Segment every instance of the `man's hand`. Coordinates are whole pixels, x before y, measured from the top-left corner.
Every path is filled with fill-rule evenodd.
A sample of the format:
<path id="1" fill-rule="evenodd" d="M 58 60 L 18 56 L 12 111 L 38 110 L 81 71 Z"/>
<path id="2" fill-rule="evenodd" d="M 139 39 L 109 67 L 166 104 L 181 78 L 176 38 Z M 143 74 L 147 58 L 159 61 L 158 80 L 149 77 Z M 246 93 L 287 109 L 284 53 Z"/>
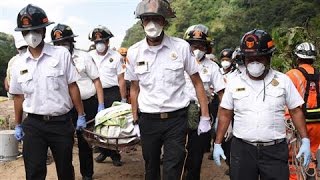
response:
<path id="1" fill-rule="evenodd" d="M 76 131 L 77 130 L 83 130 L 81 129 L 86 128 L 87 124 L 86 122 L 85 115 L 79 115 L 77 121 Z"/>
<path id="2" fill-rule="evenodd" d="M 300 158 L 303 153 L 303 165 L 304 167 L 308 167 L 309 164 L 311 159 L 310 142 L 311 141 L 307 138 L 302 138 L 302 143 L 298 153 L 296 157 L 298 159 Z"/>
<path id="3" fill-rule="evenodd" d="M 102 103 L 98 105 L 98 112 L 99 112 L 105 108 L 104 103 Z"/>
<path id="4" fill-rule="evenodd" d="M 214 143 L 213 158 L 216 164 L 216 165 L 221 166 L 220 157 L 221 156 L 225 161 L 226 157 L 222 148 L 221 144 L 216 144 Z"/>
<path id="5" fill-rule="evenodd" d="M 23 131 L 22 126 L 21 124 L 17 124 L 15 127 L 15 135 L 14 133 L 15 138 L 19 141 L 22 140 L 22 139 L 24 135 Z"/>
<path id="6" fill-rule="evenodd" d="M 200 134 L 208 132 L 211 128 L 211 124 L 210 117 L 208 117 L 200 116 L 200 121 L 198 127 L 198 135 L 200 135 Z"/>

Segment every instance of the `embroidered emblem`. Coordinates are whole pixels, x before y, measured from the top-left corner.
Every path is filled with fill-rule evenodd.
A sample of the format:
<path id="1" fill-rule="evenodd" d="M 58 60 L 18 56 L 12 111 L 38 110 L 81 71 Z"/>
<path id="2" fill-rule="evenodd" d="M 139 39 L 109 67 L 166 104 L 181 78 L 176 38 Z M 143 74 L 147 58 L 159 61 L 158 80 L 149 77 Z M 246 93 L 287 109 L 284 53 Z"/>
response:
<path id="1" fill-rule="evenodd" d="M 278 86 L 279 84 L 279 82 L 275 79 L 274 78 L 271 82 L 272 85 L 274 86 Z"/>
<path id="2" fill-rule="evenodd" d="M 178 57 L 177 53 L 175 52 L 171 52 L 170 56 L 172 60 L 176 60 Z"/>

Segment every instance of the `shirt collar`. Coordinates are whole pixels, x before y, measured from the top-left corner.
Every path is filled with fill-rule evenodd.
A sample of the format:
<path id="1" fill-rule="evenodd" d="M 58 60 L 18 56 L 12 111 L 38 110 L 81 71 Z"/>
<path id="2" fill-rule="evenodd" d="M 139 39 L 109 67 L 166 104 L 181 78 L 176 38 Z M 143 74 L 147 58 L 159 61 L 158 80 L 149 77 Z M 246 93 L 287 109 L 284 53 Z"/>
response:
<path id="1" fill-rule="evenodd" d="M 160 45 L 158 45 L 159 49 L 158 47 L 157 51 L 163 48 L 164 47 L 165 47 L 169 48 L 170 46 L 170 40 L 168 36 L 164 34 L 164 36 Z M 144 38 L 142 46 L 145 52 L 146 50 L 150 51 L 154 51 L 152 48 L 151 49 L 147 42 L 147 38 Z"/>
<path id="2" fill-rule="evenodd" d="M 37 59 L 39 59 L 45 54 L 50 56 L 54 55 L 53 54 L 51 50 L 50 52 L 52 45 L 50 45 L 46 43 L 45 42 L 40 55 Z M 29 46 L 28 48 L 25 54 L 24 54 L 26 58 L 27 56 L 27 60 L 34 59 L 32 55 L 29 50 Z"/>

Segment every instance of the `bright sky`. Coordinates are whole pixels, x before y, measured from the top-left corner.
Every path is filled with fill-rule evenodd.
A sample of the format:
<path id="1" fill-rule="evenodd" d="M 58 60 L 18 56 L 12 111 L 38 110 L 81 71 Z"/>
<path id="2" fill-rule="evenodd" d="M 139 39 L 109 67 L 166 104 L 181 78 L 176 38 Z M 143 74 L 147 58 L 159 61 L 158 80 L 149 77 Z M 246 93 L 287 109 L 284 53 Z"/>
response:
<path id="1" fill-rule="evenodd" d="M 138 20 L 134 17 L 134 12 L 137 5 L 141 0 L 0 0 L 0 32 L 11 34 L 15 33 L 14 29 L 17 25 L 17 16 L 20 10 L 28 4 L 31 3 L 43 9 L 47 14 L 49 21 L 52 21 L 56 23 L 47 27 L 45 42 L 50 42 L 51 40 L 50 33 L 54 26 L 58 23 L 69 25 L 78 37 L 75 38 L 76 42 L 76 47 L 84 49 L 88 49 L 91 43 L 88 39 L 88 33 L 98 25 L 104 25 L 113 33 L 114 37 L 110 39 L 110 46 L 113 47 L 119 48 L 127 30 Z"/>

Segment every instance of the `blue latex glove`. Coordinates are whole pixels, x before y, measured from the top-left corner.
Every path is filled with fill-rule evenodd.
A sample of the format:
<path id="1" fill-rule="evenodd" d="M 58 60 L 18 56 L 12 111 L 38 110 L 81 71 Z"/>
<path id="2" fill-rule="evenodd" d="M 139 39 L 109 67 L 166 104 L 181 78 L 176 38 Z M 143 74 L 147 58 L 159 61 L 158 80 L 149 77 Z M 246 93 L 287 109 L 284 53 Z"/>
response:
<path id="1" fill-rule="evenodd" d="M 105 109 L 104 103 L 102 103 L 98 105 L 98 112 L 99 112 L 104 109 Z"/>
<path id="2" fill-rule="evenodd" d="M 19 124 L 15 126 L 15 135 L 14 133 L 15 138 L 19 141 L 22 140 L 22 139 L 24 135 L 23 131 L 22 126 L 23 125 Z"/>
<path id="3" fill-rule="evenodd" d="M 221 144 L 218 144 L 214 143 L 213 158 L 216 164 L 216 165 L 221 166 L 220 157 L 221 156 L 225 161 L 226 157 L 222 148 Z"/>
<path id="4" fill-rule="evenodd" d="M 78 115 L 76 130 L 80 130 L 84 128 L 86 128 L 87 124 L 86 122 L 85 115 L 80 115 L 79 117 Z"/>
<path id="5" fill-rule="evenodd" d="M 305 167 L 307 167 L 309 165 L 311 158 L 310 142 L 311 141 L 307 138 L 303 138 L 302 141 L 302 143 L 298 153 L 296 157 L 298 159 L 300 158 L 303 153 L 303 160 L 304 158 L 303 165 Z"/>

